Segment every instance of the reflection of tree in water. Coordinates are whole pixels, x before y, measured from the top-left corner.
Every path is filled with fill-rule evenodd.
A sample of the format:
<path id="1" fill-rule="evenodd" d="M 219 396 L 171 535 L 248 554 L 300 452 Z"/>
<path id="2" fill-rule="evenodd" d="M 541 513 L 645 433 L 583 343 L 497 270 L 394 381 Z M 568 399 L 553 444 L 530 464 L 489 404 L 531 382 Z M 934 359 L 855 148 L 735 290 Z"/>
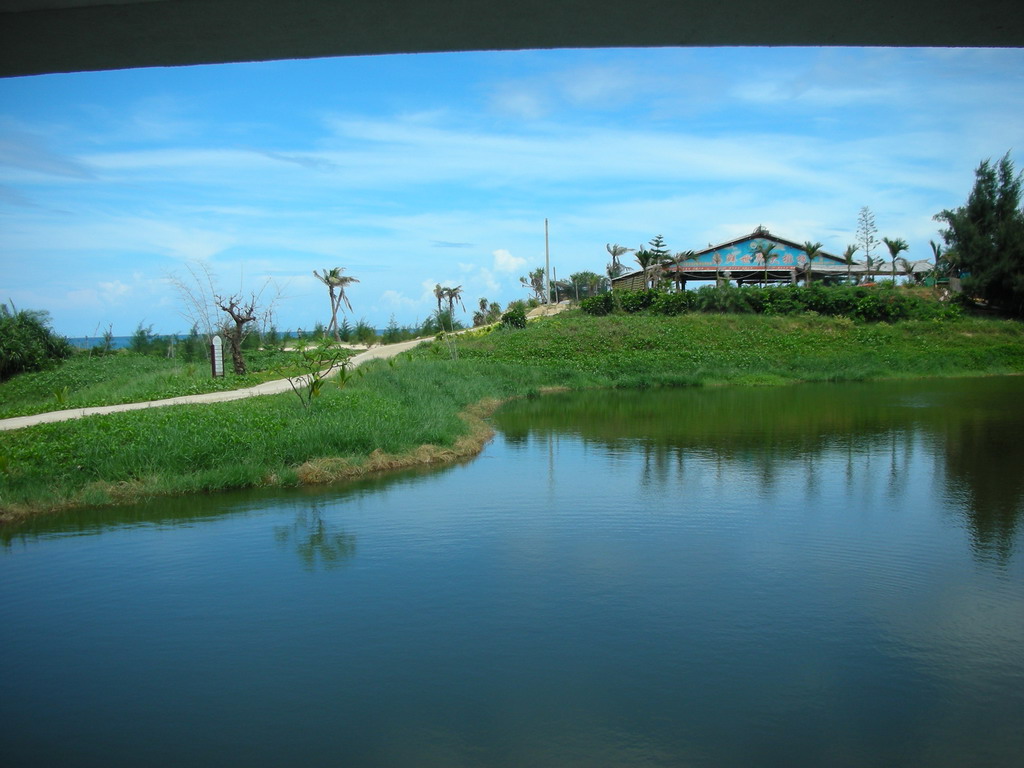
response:
<path id="1" fill-rule="evenodd" d="M 872 494 L 876 478 L 884 484 L 888 501 L 898 507 L 908 488 L 922 439 L 944 439 L 947 493 L 966 520 L 978 557 L 1008 559 L 1024 507 L 1024 480 L 1017 437 L 1024 431 L 1024 412 L 1006 406 L 1020 400 L 1020 379 L 1001 379 L 879 383 L 868 385 L 817 385 L 769 390 L 735 388 L 716 391 L 592 392 L 520 402 L 499 412 L 497 420 L 509 444 L 524 445 L 531 434 L 567 433 L 607 447 L 612 454 L 640 452 L 642 458 L 640 484 L 647 489 L 667 486 L 673 477 L 681 484 L 686 465 L 713 470 L 718 483 L 726 481 L 737 463 L 753 470 L 761 495 L 774 493 L 780 474 L 800 461 L 804 478 L 803 494 L 810 500 L 820 495 L 825 472 L 840 471 L 850 494 Z"/>
<path id="2" fill-rule="evenodd" d="M 1020 425 L 994 419 L 965 419 L 947 425 L 945 450 L 947 491 L 964 511 L 975 551 L 981 556 L 1006 562 L 1010 557 L 1021 514 L 1024 509 L 1024 474 L 1019 459 Z"/>
<path id="3" fill-rule="evenodd" d="M 275 539 L 282 544 L 293 543 L 307 570 L 314 570 L 319 563 L 326 569 L 334 568 L 344 563 L 355 555 L 356 537 L 341 530 L 335 530 L 323 519 L 321 509 L 315 505 L 311 508 L 300 510 L 291 526 L 280 526 L 275 528 Z"/>

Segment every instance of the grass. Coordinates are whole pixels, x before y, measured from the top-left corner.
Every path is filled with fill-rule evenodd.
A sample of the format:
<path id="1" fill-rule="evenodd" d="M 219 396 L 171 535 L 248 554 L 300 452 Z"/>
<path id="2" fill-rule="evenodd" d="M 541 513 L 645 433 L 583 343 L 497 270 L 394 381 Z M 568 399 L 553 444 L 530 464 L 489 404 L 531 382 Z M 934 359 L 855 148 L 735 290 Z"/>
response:
<path id="1" fill-rule="evenodd" d="M 895 324 L 856 324 L 847 319 L 806 315 L 787 317 L 744 315 L 686 315 L 675 317 L 632 315 L 587 316 L 568 312 L 533 326 L 524 334 L 494 334 L 460 343 L 460 357 L 558 369 L 568 376 L 583 374 L 606 379 L 608 384 L 621 387 L 681 385 L 781 383 L 797 381 L 855 381 L 882 378 L 1013 373 L 1024 371 L 1024 325 L 1015 321 L 967 319 L 955 321 L 908 321 Z"/>
<path id="2" fill-rule="evenodd" d="M 230 369 L 230 360 L 226 361 L 226 372 L 223 378 L 211 378 L 208 362 L 188 363 L 154 356 L 123 351 L 99 356 L 79 353 L 56 368 L 20 375 L 0 384 L 0 419 L 64 409 L 101 406 L 144 401 L 250 387 L 295 371 L 293 354 L 274 351 L 248 352 L 246 356 L 249 372 L 246 376 L 236 376 Z"/>
<path id="3" fill-rule="evenodd" d="M 12 519 L 35 512 L 86 505 L 133 501 L 153 495 L 256 486 L 328 482 L 367 472 L 472 455 L 490 434 L 482 417 L 502 399 L 534 394 L 553 387 L 572 388 L 785 384 L 798 381 L 850 381 L 885 378 L 1018 373 L 1024 371 L 1024 324 L 991 320 L 861 325 L 839 318 L 690 315 L 675 317 L 623 316 L 591 317 L 567 312 L 516 331 L 504 329 L 459 340 L 457 361 L 443 343 L 419 349 L 397 361 L 373 363 L 343 389 L 330 385 L 306 412 L 292 393 L 225 403 L 151 409 L 38 426 L 5 433 L 0 444 L 0 519 Z"/>

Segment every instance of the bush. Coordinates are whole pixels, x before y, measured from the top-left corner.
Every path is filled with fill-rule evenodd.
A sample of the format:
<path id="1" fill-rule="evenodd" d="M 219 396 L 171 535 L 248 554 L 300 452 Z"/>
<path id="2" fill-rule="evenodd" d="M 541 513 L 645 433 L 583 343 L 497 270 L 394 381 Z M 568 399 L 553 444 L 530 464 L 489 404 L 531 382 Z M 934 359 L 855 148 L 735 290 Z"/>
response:
<path id="1" fill-rule="evenodd" d="M 580 307 L 585 313 L 596 316 L 603 316 L 608 314 L 614 310 L 614 300 L 612 292 L 603 294 L 583 299 L 580 303 Z"/>
<path id="2" fill-rule="evenodd" d="M 657 296 L 651 306 L 651 311 L 656 314 L 663 315 L 674 315 L 683 314 L 693 309 L 693 300 L 694 296 L 693 292 L 681 291 L 673 293 L 664 293 Z"/>
<path id="3" fill-rule="evenodd" d="M 501 324 L 506 327 L 515 328 L 526 328 L 526 315 L 522 304 L 517 304 L 504 313 L 501 318 Z"/>
<path id="4" fill-rule="evenodd" d="M 374 344 L 377 340 L 377 331 L 362 318 L 357 323 L 354 330 L 355 340 L 359 343 L 369 345 Z"/>
<path id="5" fill-rule="evenodd" d="M 667 292 L 647 290 L 607 294 L 583 300 L 581 307 L 588 315 L 603 316 L 618 310 L 627 313 L 644 312 L 660 315 L 675 315 L 691 312 L 741 314 L 796 315 L 808 313 L 836 317 L 846 317 L 861 322 L 893 322 L 903 320 L 952 320 L 962 317 L 963 308 L 956 303 L 940 303 L 891 286 L 879 287 L 816 284 L 809 286 L 788 285 L 763 287 L 755 286 L 727 286 L 706 285 L 694 291 Z"/>
<path id="6" fill-rule="evenodd" d="M 50 329 L 48 313 L 44 311 L 27 310 L 15 311 L 0 303 L 0 382 L 22 372 L 40 370 L 50 364 L 68 357 L 72 354 L 72 347 L 65 338 L 57 335 Z"/>
<path id="7" fill-rule="evenodd" d="M 617 295 L 618 303 L 622 310 L 628 313 L 634 313 L 649 308 L 658 296 L 659 292 L 652 290 L 639 290 L 637 291 L 623 291 Z"/>

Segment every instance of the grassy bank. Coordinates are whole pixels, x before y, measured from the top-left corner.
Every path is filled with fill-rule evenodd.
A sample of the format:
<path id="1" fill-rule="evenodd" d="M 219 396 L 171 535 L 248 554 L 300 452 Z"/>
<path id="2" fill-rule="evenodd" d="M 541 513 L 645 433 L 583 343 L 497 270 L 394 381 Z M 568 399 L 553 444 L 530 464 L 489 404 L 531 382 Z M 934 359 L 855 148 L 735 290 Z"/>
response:
<path id="1" fill-rule="evenodd" d="M 19 375 L 0 383 L 0 418 L 28 415 L 54 410 L 112 405 L 133 402 L 139 402 L 249 387 L 282 377 L 283 373 L 296 371 L 294 354 L 270 350 L 248 352 L 246 356 L 249 372 L 243 376 L 235 375 L 228 360 L 224 377 L 212 379 L 208 362 L 188 362 L 122 351 L 107 355 L 92 355 L 81 351 L 57 367 Z"/>
<path id="2" fill-rule="evenodd" d="M 458 341 L 458 360 L 452 360 L 447 345 L 434 344 L 394 363 L 376 363 L 342 389 L 330 386 L 307 412 L 291 394 L 225 403 L 146 410 L 34 427 L 4 434 L 0 446 L 0 514 L 4 519 L 67 506 L 131 501 L 155 494 L 213 491 L 233 487 L 332 481 L 366 472 L 472 455 L 489 434 L 481 418 L 498 401 L 558 386 L 570 388 L 776 384 L 800 381 L 866 380 L 875 378 L 1019 373 L 1024 371 L 1024 325 L 1001 321 L 911 322 L 892 325 L 857 325 L 842 319 L 808 316 L 784 318 L 746 316 L 590 317 L 570 312 L 516 331 L 503 330 Z"/>

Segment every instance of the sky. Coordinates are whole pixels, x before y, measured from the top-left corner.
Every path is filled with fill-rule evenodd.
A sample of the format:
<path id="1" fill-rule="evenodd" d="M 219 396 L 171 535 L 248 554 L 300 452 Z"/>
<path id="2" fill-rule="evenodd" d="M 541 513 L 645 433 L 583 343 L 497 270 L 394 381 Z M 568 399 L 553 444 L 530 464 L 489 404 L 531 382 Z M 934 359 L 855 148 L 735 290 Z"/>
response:
<path id="1" fill-rule="evenodd" d="M 416 54 L 47 75 L 0 80 L 0 302 L 49 312 L 56 332 L 70 336 L 129 335 L 141 324 L 161 333 L 186 332 L 194 319 L 179 288 L 208 273 L 222 294 L 259 292 L 279 329 L 306 328 L 329 320 L 329 295 L 311 272 L 340 266 L 359 281 L 349 287 L 350 322 L 418 324 L 436 308 L 434 285 L 463 286 L 466 322 L 481 297 L 504 304 L 529 295 L 518 279 L 545 261 L 545 219 L 549 220 L 550 263 L 560 279 L 581 270 L 604 273 L 609 242 L 636 248 L 660 233 L 671 251 L 696 250 L 750 233 L 760 224 L 789 241 L 818 241 L 836 255 L 855 242 L 858 212 L 870 207 L 880 236 L 906 238 L 911 259 L 930 258 L 938 211 L 964 204 L 979 163 L 1024 148 L 1024 51 L 987 49 L 667 48 Z"/>

